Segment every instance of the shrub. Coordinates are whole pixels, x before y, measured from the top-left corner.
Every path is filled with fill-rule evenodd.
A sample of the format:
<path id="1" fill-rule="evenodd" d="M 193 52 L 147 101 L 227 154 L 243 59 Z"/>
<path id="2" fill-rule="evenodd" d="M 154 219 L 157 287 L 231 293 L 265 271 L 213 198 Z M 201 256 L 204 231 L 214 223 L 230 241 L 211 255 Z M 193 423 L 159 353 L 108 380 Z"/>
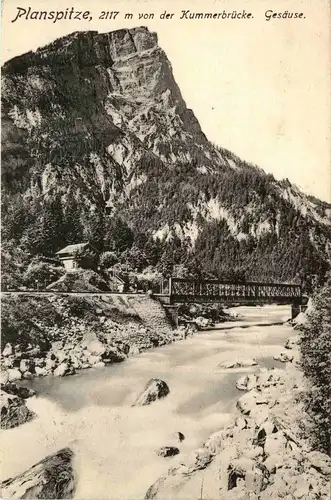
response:
<path id="1" fill-rule="evenodd" d="M 64 275 L 57 281 L 53 283 L 47 288 L 49 291 L 66 292 L 90 292 L 109 291 L 109 287 L 107 282 L 97 273 L 90 269 L 78 269 L 73 272 L 69 272 Z"/>
<path id="2" fill-rule="evenodd" d="M 37 288 L 37 286 L 43 289 L 58 279 L 66 273 L 63 267 L 59 266 L 52 265 L 52 264 L 36 260 L 31 262 L 28 267 L 24 275 L 24 284 L 30 288 Z"/>
<path id="3" fill-rule="evenodd" d="M 29 255 L 19 248 L 15 242 L 11 241 L 12 242 L 3 242 L 1 249 L 1 288 L 3 291 L 14 290 L 18 290 L 22 288 L 24 282 L 23 275 L 27 268 L 29 261 Z"/>
<path id="4" fill-rule="evenodd" d="M 1 345 L 3 346 L 8 342 L 15 344 L 27 345 L 30 343 L 35 344 L 39 344 L 42 348 L 46 349 L 49 343 L 45 335 L 45 323 L 48 327 L 53 326 L 61 326 L 63 321 L 53 304 L 49 301 L 47 297 L 38 297 L 18 295 L 8 295 L 3 297 L 1 311 Z"/>
<path id="5" fill-rule="evenodd" d="M 330 446 L 331 434 L 330 428 L 331 408 L 331 393 L 330 389 L 331 373 L 331 275 L 329 275 L 325 285 L 317 292 L 313 298 L 314 308 L 308 316 L 308 322 L 303 328 L 301 347 L 301 356 L 302 366 L 304 373 L 310 382 L 310 388 L 307 396 L 306 405 L 307 413 L 312 416 L 316 424 L 316 432 L 314 438 L 317 446 L 328 454 L 331 452 Z"/>
<path id="6" fill-rule="evenodd" d="M 96 312 L 96 307 L 87 300 L 86 297 L 68 296 L 66 298 L 66 308 L 68 312 L 70 317 L 73 318 L 84 319 L 87 323 L 92 324 L 98 323 L 98 318 Z"/>
<path id="7" fill-rule="evenodd" d="M 100 257 L 100 264 L 101 268 L 106 269 L 108 269 L 112 267 L 116 264 L 118 263 L 118 258 L 115 252 L 109 251 L 102 253 Z"/>
<path id="8" fill-rule="evenodd" d="M 94 248 L 87 246 L 74 251 L 74 255 L 75 261 L 76 261 L 79 268 L 86 269 L 91 269 L 95 270 L 97 269 L 98 261 L 99 257 L 97 252 Z"/>

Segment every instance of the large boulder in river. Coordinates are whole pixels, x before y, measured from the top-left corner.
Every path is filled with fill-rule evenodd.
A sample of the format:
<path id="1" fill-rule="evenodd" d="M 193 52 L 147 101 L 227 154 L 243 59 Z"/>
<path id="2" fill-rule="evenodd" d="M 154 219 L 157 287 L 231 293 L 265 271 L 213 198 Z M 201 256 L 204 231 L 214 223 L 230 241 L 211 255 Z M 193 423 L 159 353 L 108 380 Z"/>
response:
<path id="1" fill-rule="evenodd" d="M 228 369 L 235 368 L 242 368 L 255 366 L 258 364 L 256 360 L 252 358 L 236 358 L 232 360 L 227 360 L 220 363 L 218 367 Z"/>
<path id="2" fill-rule="evenodd" d="M 282 352 L 278 355 L 274 355 L 273 358 L 274 359 L 284 363 L 291 362 L 293 361 L 294 357 L 294 356 L 285 352 Z"/>
<path id="3" fill-rule="evenodd" d="M 34 413 L 32 412 L 26 407 L 25 400 L 15 395 L 11 395 L 1 390 L 0 393 L 0 414 L 1 412 L 0 427 L 2 429 L 9 429 L 20 425 L 31 420 L 34 416 Z"/>
<path id="4" fill-rule="evenodd" d="M 165 457 L 170 457 L 179 454 L 179 450 L 177 447 L 171 446 L 164 446 L 156 451 L 156 453 L 158 456 Z"/>
<path id="5" fill-rule="evenodd" d="M 174 433 L 173 432 L 172 438 L 178 442 L 180 443 L 181 442 L 185 440 L 185 437 L 183 433 L 179 431 Z"/>
<path id="6" fill-rule="evenodd" d="M 5 384 L 0 384 L 0 388 L 8 394 L 17 396 L 20 398 L 26 399 L 35 395 L 36 391 L 35 390 L 20 386 L 13 382 L 8 382 Z"/>
<path id="7" fill-rule="evenodd" d="M 132 406 L 140 406 L 147 405 L 157 400 L 166 396 L 170 391 L 168 385 L 163 381 L 159 379 L 150 379 L 146 386 L 144 390 L 136 400 Z"/>
<path id="8" fill-rule="evenodd" d="M 101 355 L 101 360 L 105 363 L 118 363 L 124 361 L 126 358 L 125 354 L 118 349 L 118 348 L 110 346 L 107 346 L 107 348 L 105 352 Z"/>
<path id="9" fill-rule="evenodd" d="M 8 499 L 13 498 L 48 499 L 69 499 L 73 497 L 76 484 L 72 463 L 73 457 L 73 453 L 69 448 L 65 448 L 56 453 L 45 458 L 20 475 L 6 480 L 1 483 L 2 497 Z"/>

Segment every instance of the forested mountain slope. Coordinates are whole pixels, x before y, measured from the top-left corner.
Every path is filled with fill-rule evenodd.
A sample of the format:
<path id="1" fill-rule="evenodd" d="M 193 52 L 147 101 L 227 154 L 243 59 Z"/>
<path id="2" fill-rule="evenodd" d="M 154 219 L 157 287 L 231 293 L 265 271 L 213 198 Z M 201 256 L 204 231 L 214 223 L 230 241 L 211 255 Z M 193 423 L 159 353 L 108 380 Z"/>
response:
<path id="1" fill-rule="evenodd" d="M 187 108 L 173 75 L 170 62 L 158 44 L 156 34 L 143 27 L 102 34 L 95 32 L 78 32 L 59 39 L 35 52 L 30 52 L 9 61 L 2 67 L 2 206 L 3 272 L 12 286 L 18 286 L 32 259 L 38 255 L 50 256 L 67 244 L 90 240 L 103 252 L 114 250 L 119 260 L 139 269 L 152 265 L 169 274 L 174 264 L 182 264 L 188 272 L 201 272 L 207 275 L 244 277 L 250 279 L 291 281 L 312 272 L 323 276 L 328 266 L 331 248 L 331 206 L 305 195 L 287 181 L 278 182 L 258 168 L 244 162 L 230 152 L 210 143 L 202 131 L 193 111 Z"/>

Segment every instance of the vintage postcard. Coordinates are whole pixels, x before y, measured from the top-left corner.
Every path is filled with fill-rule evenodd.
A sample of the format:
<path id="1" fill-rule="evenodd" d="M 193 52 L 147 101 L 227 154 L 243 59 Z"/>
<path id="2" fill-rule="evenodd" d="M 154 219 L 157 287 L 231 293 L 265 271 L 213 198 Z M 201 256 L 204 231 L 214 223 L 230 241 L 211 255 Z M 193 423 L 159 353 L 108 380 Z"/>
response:
<path id="1" fill-rule="evenodd" d="M 2 4 L 1 61 L 1 285 L 0 498 L 9 499 L 142 500 L 328 500 L 330 492 L 331 338 L 330 2 L 325 0 L 78 0 L 4 0 Z"/>

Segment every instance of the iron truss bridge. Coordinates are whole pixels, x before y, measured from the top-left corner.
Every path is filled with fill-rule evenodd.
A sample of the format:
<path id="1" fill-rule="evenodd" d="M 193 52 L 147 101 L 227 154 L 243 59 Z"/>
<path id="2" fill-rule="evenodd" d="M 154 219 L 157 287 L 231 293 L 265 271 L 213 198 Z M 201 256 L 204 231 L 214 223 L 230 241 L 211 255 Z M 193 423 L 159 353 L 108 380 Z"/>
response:
<path id="1" fill-rule="evenodd" d="M 200 280 L 171 277 L 167 283 L 163 283 L 161 293 L 156 295 L 159 300 L 165 304 L 172 304 L 206 302 L 215 302 L 237 304 L 272 304 L 270 303 L 284 304 L 301 305 L 303 300 L 301 285 L 282 283 L 265 283 L 251 282 L 235 283 L 227 281 L 214 279 L 206 280 Z"/>

